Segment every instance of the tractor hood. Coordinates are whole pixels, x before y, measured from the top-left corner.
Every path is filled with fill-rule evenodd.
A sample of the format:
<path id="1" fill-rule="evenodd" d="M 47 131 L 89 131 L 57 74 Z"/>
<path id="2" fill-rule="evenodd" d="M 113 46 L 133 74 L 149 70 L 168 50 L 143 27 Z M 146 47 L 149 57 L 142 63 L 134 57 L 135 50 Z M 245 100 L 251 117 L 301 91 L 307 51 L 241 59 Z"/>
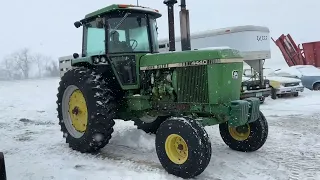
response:
<path id="1" fill-rule="evenodd" d="M 208 49 L 198 50 L 184 51 L 180 51 L 168 52 L 153 54 L 147 54 L 141 57 L 140 62 L 140 70 L 164 68 L 179 67 L 189 65 L 197 65 L 211 63 L 224 63 L 243 62 L 242 58 L 239 51 L 233 49 L 227 48 L 212 48 Z M 189 62 L 186 64 L 184 63 Z M 207 61 L 210 60 L 210 62 Z"/>

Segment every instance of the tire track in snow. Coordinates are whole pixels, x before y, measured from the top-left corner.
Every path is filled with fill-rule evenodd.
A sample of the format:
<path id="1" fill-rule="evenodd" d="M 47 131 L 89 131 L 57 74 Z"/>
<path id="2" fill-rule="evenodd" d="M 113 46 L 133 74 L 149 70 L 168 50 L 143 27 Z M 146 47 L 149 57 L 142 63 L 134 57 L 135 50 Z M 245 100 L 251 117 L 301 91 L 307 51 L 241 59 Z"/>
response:
<path id="1" fill-rule="evenodd" d="M 288 171 L 289 180 L 294 180 L 311 179 L 316 177 L 316 173 L 320 171 L 320 162 L 315 155 L 316 154 L 300 155 L 295 155 L 291 153 L 284 157 L 283 154 L 279 154 L 275 152 L 271 155 L 275 157 L 271 159 L 276 162 L 277 162 L 285 167 Z"/>
<path id="2" fill-rule="evenodd" d="M 320 129 L 319 114 L 315 114 L 311 116 L 291 116 L 279 118 L 274 121 L 272 120 L 269 124 L 272 129 L 277 132 L 278 137 L 273 136 L 272 133 L 270 139 L 274 139 L 273 142 L 272 148 L 268 149 L 269 153 L 268 157 L 269 159 L 282 165 L 287 169 L 288 175 L 290 180 L 299 180 L 306 179 L 311 180 L 320 175 L 320 154 L 319 156 L 320 148 L 320 139 L 319 141 Z"/>

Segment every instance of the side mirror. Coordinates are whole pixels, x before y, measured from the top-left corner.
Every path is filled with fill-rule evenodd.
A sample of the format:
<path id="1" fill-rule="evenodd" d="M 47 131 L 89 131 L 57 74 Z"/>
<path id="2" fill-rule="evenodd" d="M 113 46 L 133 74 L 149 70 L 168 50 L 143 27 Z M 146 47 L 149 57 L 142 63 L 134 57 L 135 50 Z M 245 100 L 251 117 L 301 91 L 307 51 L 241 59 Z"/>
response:
<path id="1" fill-rule="evenodd" d="M 76 21 L 74 24 L 75 27 L 78 28 L 82 26 L 82 23 L 80 21 Z"/>
<path id="2" fill-rule="evenodd" d="M 78 53 L 73 53 L 73 58 L 76 59 L 80 56 L 79 55 Z"/>

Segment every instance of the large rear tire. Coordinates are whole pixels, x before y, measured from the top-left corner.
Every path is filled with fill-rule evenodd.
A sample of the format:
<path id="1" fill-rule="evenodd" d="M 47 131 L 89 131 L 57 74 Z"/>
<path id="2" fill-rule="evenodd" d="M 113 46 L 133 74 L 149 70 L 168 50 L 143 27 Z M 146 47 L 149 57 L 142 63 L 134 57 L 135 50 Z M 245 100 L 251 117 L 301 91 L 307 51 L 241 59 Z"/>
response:
<path id="1" fill-rule="evenodd" d="M 114 120 L 116 117 L 117 106 L 112 92 L 109 88 L 102 75 L 98 74 L 94 70 L 82 67 L 78 67 L 68 71 L 64 75 L 61 79 L 59 89 L 58 87 L 57 102 L 58 108 L 57 108 L 60 127 L 67 142 L 72 149 L 85 153 L 93 153 L 104 147 L 109 141 L 113 132 Z"/>
<path id="2" fill-rule="evenodd" d="M 197 121 L 187 117 L 179 118 L 171 117 L 162 123 L 157 131 L 156 138 L 156 151 L 160 162 L 165 170 L 170 174 L 183 178 L 192 178 L 199 175 L 205 170 L 209 163 L 211 159 L 211 143 L 208 135 L 205 130 Z"/>
<path id="3" fill-rule="evenodd" d="M 232 149 L 238 151 L 246 152 L 250 152 L 255 151 L 261 148 L 265 143 L 267 139 L 268 135 L 268 124 L 265 117 L 261 111 L 259 119 L 253 122 L 240 127 L 234 128 L 229 127 L 227 122 L 219 125 L 220 134 L 224 142 Z"/>
<path id="4" fill-rule="evenodd" d="M 5 163 L 4 155 L 1 151 L 0 153 L 0 180 L 7 180 L 6 174 L 6 170 Z"/>

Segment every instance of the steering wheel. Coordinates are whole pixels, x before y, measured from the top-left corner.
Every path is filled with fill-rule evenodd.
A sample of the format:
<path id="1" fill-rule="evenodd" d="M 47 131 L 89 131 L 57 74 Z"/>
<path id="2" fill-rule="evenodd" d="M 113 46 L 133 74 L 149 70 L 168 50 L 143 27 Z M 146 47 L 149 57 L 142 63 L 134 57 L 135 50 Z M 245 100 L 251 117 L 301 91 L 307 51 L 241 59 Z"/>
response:
<path id="1" fill-rule="evenodd" d="M 132 49 L 135 50 L 135 49 L 138 45 L 138 42 L 134 39 L 130 39 L 130 43 L 132 40 L 133 42 L 131 45 Z M 134 47 L 134 45 L 135 45 L 135 46 Z"/>

